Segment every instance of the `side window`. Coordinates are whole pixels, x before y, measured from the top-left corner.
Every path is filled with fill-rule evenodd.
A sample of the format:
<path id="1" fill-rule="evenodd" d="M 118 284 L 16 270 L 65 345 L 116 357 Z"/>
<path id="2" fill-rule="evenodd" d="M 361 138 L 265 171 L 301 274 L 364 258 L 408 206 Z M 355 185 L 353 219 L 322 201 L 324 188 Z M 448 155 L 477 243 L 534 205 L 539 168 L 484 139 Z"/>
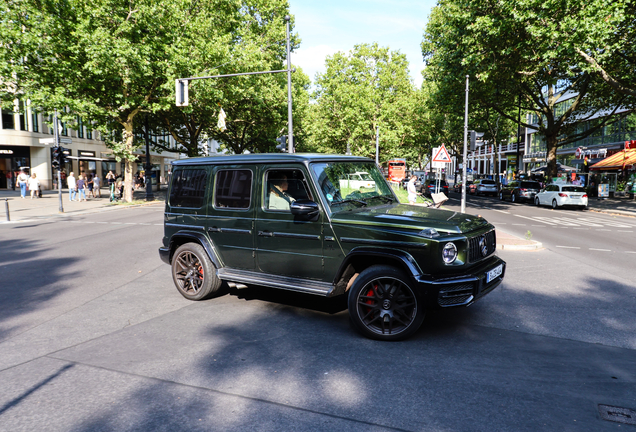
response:
<path id="1" fill-rule="evenodd" d="M 200 208 L 203 204 L 207 181 L 207 174 L 205 170 L 201 169 L 195 169 L 193 170 L 186 169 L 174 171 L 172 178 L 172 183 L 170 195 L 170 206 L 177 207 Z"/>
<path id="2" fill-rule="evenodd" d="M 215 196 L 215 207 L 219 208 L 236 209 L 247 209 L 250 207 L 252 182 L 252 171 L 248 170 L 223 170 L 216 173 Z"/>
<path id="3" fill-rule="evenodd" d="M 264 204 L 265 209 L 270 210 L 285 210 L 289 211 L 291 202 L 302 199 L 313 199 L 306 184 L 305 177 L 301 170 L 269 170 L 266 174 L 266 184 Z"/>

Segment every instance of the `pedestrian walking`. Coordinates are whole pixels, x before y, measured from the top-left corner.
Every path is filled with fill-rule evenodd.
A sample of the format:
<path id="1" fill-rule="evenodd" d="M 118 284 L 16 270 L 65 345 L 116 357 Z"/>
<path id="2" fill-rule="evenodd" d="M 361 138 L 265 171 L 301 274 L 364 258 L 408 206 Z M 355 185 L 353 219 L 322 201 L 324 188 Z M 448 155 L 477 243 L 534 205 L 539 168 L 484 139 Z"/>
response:
<path id="1" fill-rule="evenodd" d="M 86 178 L 84 175 L 80 175 L 77 181 L 77 189 L 79 193 L 78 201 L 82 202 L 82 197 L 84 201 L 87 201 L 86 196 Z"/>
<path id="2" fill-rule="evenodd" d="M 412 175 L 407 185 L 407 188 L 409 204 L 415 204 L 417 199 L 418 194 L 415 187 L 415 183 L 418 177 L 416 175 Z"/>
<path id="3" fill-rule="evenodd" d="M 92 174 L 88 176 L 87 182 L 88 192 L 87 196 L 93 198 L 95 198 L 93 188 L 94 190 L 94 183 L 93 176 Z"/>
<path id="4" fill-rule="evenodd" d="M 77 182 L 73 172 L 70 172 L 69 176 L 67 178 L 67 183 L 69 191 L 69 197 L 70 201 L 74 201 L 76 200 L 77 190 Z"/>
<path id="5" fill-rule="evenodd" d="M 39 196 L 39 192 L 40 186 L 39 180 L 37 178 L 35 173 L 34 172 L 28 180 L 28 186 L 30 191 L 31 199 L 40 197 Z"/>
<path id="6" fill-rule="evenodd" d="M 95 175 L 93 179 L 93 194 L 99 196 L 100 199 L 101 197 L 101 189 L 100 191 L 101 184 L 101 180 L 99 176 L 97 175 Z"/>
<path id="7" fill-rule="evenodd" d="M 27 189 L 27 185 L 29 178 L 29 177 L 25 172 L 24 170 L 21 170 L 20 173 L 17 178 L 18 186 L 19 184 L 21 194 L 21 198 L 25 199 Z"/>

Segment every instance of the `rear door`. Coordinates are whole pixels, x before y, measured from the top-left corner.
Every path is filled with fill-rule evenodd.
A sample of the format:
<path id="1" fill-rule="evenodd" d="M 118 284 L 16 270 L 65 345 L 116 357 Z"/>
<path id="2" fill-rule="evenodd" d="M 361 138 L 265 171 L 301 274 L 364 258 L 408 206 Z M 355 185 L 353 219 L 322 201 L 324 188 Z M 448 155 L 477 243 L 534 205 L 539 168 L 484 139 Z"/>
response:
<path id="1" fill-rule="evenodd" d="M 167 201 L 165 216 L 166 235 L 170 237 L 173 233 L 181 230 L 185 230 L 203 232 L 207 206 L 205 202 L 206 190 L 208 186 L 209 174 L 209 167 L 186 167 L 177 167 L 172 174 L 170 192 Z"/>
<path id="2" fill-rule="evenodd" d="M 307 180 L 308 176 L 304 165 L 288 165 L 270 166 L 260 172 L 259 177 L 260 188 L 259 195 L 260 204 L 257 209 L 256 226 L 256 244 L 257 266 L 260 271 L 271 274 L 320 280 L 323 278 L 323 242 L 322 223 L 325 214 L 322 209 L 317 219 L 313 221 L 302 220 L 292 214 L 289 206 L 292 201 L 306 199 L 318 202 L 314 191 Z"/>
<path id="3" fill-rule="evenodd" d="M 255 193 L 254 181 L 257 168 L 253 165 L 233 165 L 231 166 L 216 167 L 214 171 L 212 201 L 209 208 L 206 226 L 209 236 L 212 240 L 225 266 L 238 269 L 253 270 L 255 266 L 254 237 Z"/>

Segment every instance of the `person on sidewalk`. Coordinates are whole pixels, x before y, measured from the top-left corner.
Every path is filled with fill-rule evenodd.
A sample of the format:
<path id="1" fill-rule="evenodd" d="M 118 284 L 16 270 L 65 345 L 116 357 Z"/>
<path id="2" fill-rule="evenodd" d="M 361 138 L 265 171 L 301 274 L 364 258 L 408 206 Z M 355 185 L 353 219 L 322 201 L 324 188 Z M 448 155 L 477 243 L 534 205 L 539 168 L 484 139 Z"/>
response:
<path id="1" fill-rule="evenodd" d="M 415 183 L 418 177 L 416 175 L 412 175 L 407 185 L 407 188 L 409 204 L 413 205 L 416 203 L 417 197 L 418 194 L 416 190 Z"/>
<path id="2" fill-rule="evenodd" d="M 101 180 L 99 176 L 97 175 L 95 175 L 93 179 L 93 194 L 95 197 L 99 196 L 97 197 L 101 198 L 101 189 L 100 191 L 101 184 Z"/>
<path id="3" fill-rule="evenodd" d="M 75 201 L 77 192 L 77 183 L 73 172 L 71 172 L 67 178 L 67 183 L 69 191 L 69 197 L 70 201 Z"/>
<path id="4" fill-rule="evenodd" d="M 40 185 L 39 180 L 35 177 L 37 176 L 34 172 L 28 180 L 28 186 L 30 191 L 31 199 L 40 197 L 39 196 L 39 191 Z"/>
<path id="5" fill-rule="evenodd" d="M 77 189 L 79 193 L 78 201 L 82 202 L 83 197 L 83 201 L 87 201 L 86 196 L 86 179 L 84 175 L 80 175 L 77 181 Z"/>
<path id="6" fill-rule="evenodd" d="M 21 196 L 24 199 L 26 195 L 27 185 L 29 178 L 29 177 L 25 172 L 24 170 L 21 170 L 20 173 L 17 178 L 17 181 L 20 188 Z"/>
<path id="7" fill-rule="evenodd" d="M 93 188 L 94 190 L 94 184 L 93 175 L 91 174 L 89 174 L 87 181 L 88 194 L 87 195 L 88 197 L 95 198 Z"/>

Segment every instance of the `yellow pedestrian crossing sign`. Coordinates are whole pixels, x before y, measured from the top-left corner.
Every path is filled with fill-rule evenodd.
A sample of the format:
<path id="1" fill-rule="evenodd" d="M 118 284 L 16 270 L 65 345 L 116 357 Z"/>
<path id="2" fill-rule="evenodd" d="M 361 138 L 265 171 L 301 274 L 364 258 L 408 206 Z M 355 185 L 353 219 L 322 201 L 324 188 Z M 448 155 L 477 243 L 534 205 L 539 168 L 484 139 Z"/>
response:
<path id="1" fill-rule="evenodd" d="M 432 162 L 443 163 L 451 163 L 451 159 L 448 152 L 447 151 L 444 144 L 442 144 L 433 155 Z"/>

